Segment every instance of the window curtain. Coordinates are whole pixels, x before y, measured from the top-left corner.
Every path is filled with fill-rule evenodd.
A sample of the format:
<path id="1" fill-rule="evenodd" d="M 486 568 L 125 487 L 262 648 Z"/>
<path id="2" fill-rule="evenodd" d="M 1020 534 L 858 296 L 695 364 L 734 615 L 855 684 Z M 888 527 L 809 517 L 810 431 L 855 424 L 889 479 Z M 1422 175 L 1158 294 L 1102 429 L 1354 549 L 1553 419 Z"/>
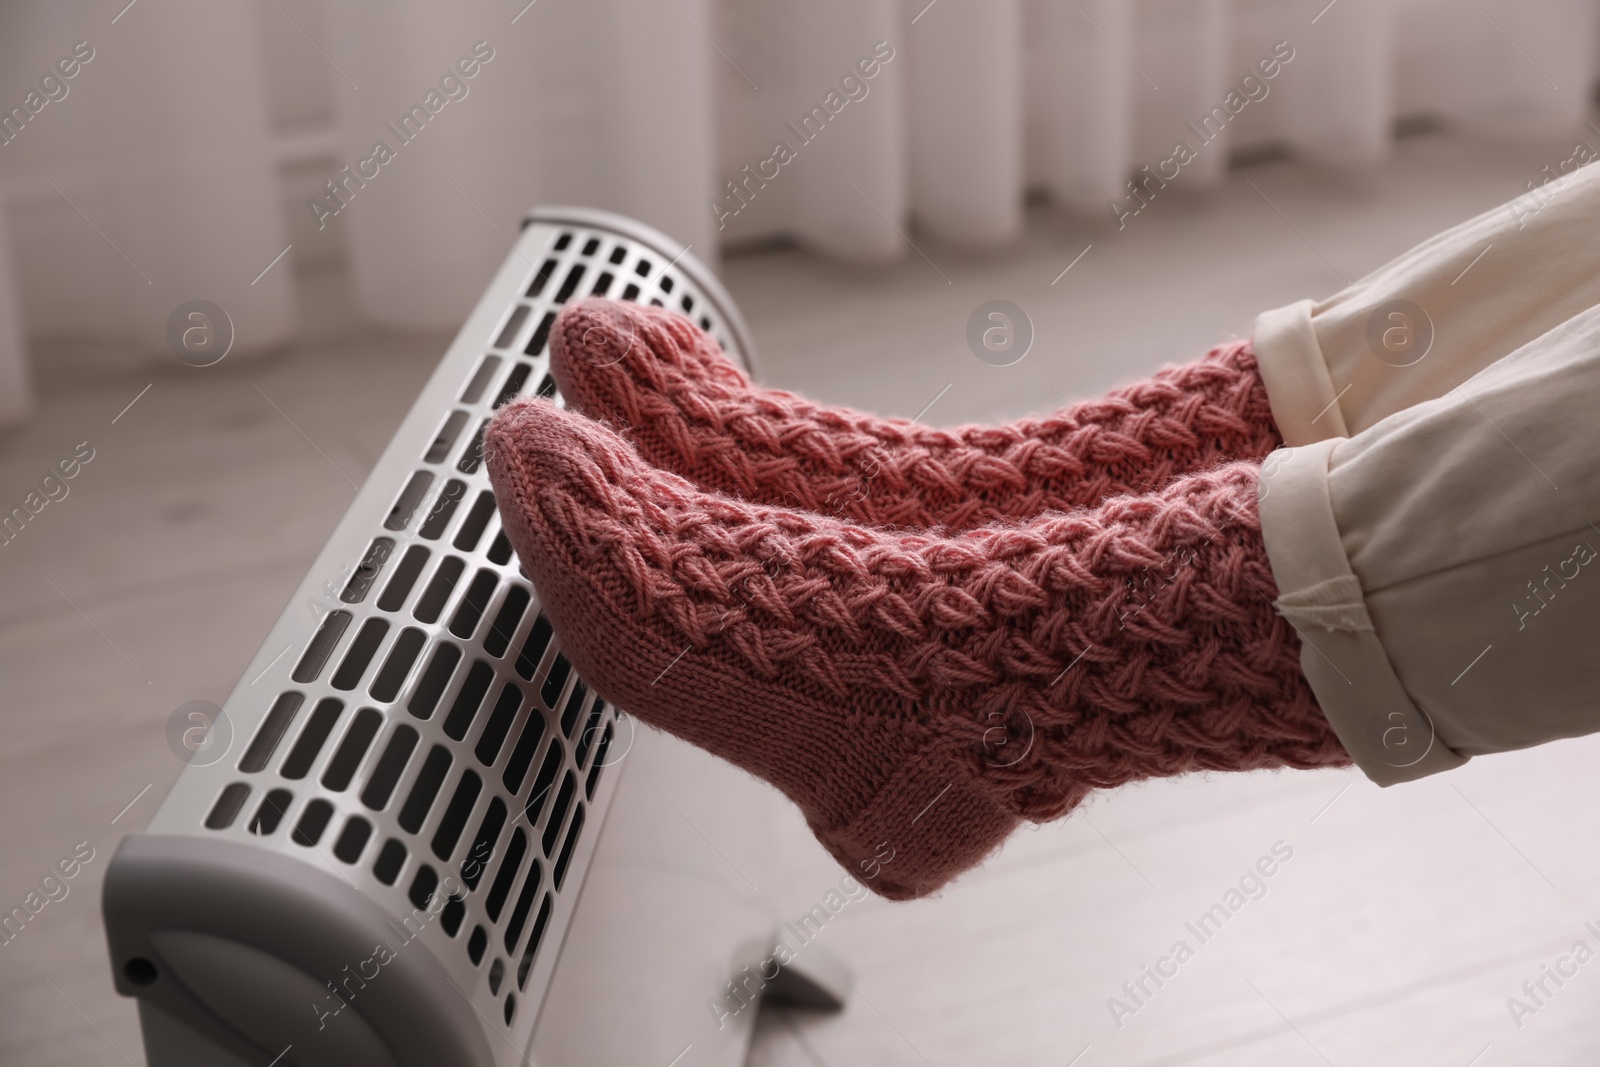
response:
<path id="1" fill-rule="evenodd" d="M 178 304 L 201 298 L 225 308 L 236 333 L 234 360 L 274 349 L 302 335 L 296 266 L 331 263 L 346 272 L 361 316 L 380 327 L 449 329 L 459 322 L 508 248 L 522 211 L 536 203 L 579 203 L 628 213 L 669 232 L 713 264 L 728 245 L 790 238 L 826 257 L 877 263 L 905 255 L 912 232 L 957 245 L 999 246 L 1018 237 L 1029 190 L 1110 224 L 1137 204 L 1129 181 L 1151 191 L 1163 180 L 1202 190 L 1223 179 L 1231 151 L 1272 143 L 1322 168 L 1380 167 L 1392 149 L 1396 119 L 1426 115 L 1494 136 L 1566 135 L 1600 144 L 1586 122 L 1596 68 L 1598 0 L 818 0 L 802 5 L 770 0 L 239 0 L 60 0 L 0 7 L 0 272 L 0 422 L 23 416 L 29 401 L 27 343 L 47 339 L 85 341 L 168 361 L 167 321 Z M 56 65 L 78 47 L 94 53 L 66 79 Z"/>

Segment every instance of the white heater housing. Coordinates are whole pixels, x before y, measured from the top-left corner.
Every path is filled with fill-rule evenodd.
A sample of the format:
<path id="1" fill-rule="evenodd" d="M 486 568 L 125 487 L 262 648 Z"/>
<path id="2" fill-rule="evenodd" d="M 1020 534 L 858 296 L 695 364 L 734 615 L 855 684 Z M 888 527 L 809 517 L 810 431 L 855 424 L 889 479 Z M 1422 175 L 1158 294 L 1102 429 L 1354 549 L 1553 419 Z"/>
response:
<path id="1" fill-rule="evenodd" d="M 546 343 L 559 306 L 589 293 L 664 305 L 692 317 L 748 368 L 753 350 L 745 327 L 725 290 L 684 248 L 649 228 L 605 212 L 556 208 L 532 212 L 507 259 L 148 827 L 121 845 L 105 878 L 104 915 L 117 990 L 138 1000 L 151 1067 L 509 1067 L 514 1064 L 740 1064 L 755 1011 L 720 1020 L 705 1008 L 770 942 L 777 918 L 751 880 L 720 853 L 764 845 L 775 792 L 598 701 L 570 668 L 501 528 L 481 457 L 483 431 L 494 410 L 522 394 L 555 396 Z M 717 847 L 688 810 L 711 811 Z"/>

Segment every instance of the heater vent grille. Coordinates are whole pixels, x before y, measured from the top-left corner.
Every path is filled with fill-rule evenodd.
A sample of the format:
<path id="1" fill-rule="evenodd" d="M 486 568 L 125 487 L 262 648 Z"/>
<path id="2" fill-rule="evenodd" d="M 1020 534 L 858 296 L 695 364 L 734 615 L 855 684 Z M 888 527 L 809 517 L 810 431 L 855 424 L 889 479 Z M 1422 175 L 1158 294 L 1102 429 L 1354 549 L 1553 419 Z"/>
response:
<path id="1" fill-rule="evenodd" d="M 591 692 L 564 655 L 501 526 L 483 463 L 483 433 L 495 410 L 524 395 L 557 396 L 546 349 L 559 306 L 591 291 L 688 311 L 726 347 L 741 335 L 689 268 L 647 245 L 597 225 L 552 225 L 534 221 L 484 300 L 506 300 L 492 318 L 481 305 L 368 481 L 368 519 L 354 506 L 280 627 L 308 602 L 317 619 L 296 622 L 303 647 L 235 693 L 225 711 L 242 727 L 242 757 L 185 773 L 204 779 L 207 812 L 193 832 L 223 835 L 321 861 L 404 917 L 431 906 L 439 921 L 423 937 L 463 984 L 483 1018 L 506 1021 L 502 1035 L 524 1048 L 549 978 L 609 797 L 605 768 L 625 754 L 631 722 Z"/>

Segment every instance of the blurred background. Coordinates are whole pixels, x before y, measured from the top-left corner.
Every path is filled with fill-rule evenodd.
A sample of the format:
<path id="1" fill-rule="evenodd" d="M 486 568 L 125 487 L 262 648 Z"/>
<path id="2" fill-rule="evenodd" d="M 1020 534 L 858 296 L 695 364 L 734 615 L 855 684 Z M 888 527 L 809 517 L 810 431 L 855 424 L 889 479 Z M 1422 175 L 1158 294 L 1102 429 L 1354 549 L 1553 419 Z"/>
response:
<path id="1" fill-rule="evenodd" d="M 1258 311 L 1337 290 L 1420 240 L 1599 157 L 1597 0 L 460 0 L 62 0 L 0 4 L 0 511 L 20 505 L 49 466 L 87 442 L 94 460 L 0 555 L 0 904 L 19 898 L 77 840 L 107 859 L 121 835 L 139 830 L 180 768 L 162 737 L 174 708 L 225 697 L 498 265 L 532 204 L 577 204 L 621 211 L 665 231 L 718 271 L 752 327 L 767 382 L 829 401 L 944 424 L 1012 417 L 1090 395 L 1248 332 Z M 1180 780 L 1127 788 L 1063 822 L 1018 835 L 1001 855 L 933 901 L 853 904 L 828 930 L 831 950 L 855 968 L 856 994 L 842 1014 L 763 1011 L 747 1048 L 750 1064 L 1577 1064 L 1598 1062 L 1600 966 L 1524 993 L 1600 916 L 1598 744 L 1585 740 L 1490 759 L 1384 794 L 1351 771 Z M 143 1063 L 134 1009 L 111 990 L 92 863 L 72 894 L 0 951 L 0 1065 Z M 1278 842 L 1294 851 L 1267 893 L 1131 1017 L 1109 1003 Z M 781 811 L 759 858 L 734 849 L 784 916 L 808 909 L 838 878 L 793 811 Z M 1026 357 L 999 367 L 967 348 L 968 317 L 995 298 L 1018 305 L 1034 336 Z M 173 313 L 195 299 L 221 308 L 227 358 L 204 367 L 174 355 Z"/>

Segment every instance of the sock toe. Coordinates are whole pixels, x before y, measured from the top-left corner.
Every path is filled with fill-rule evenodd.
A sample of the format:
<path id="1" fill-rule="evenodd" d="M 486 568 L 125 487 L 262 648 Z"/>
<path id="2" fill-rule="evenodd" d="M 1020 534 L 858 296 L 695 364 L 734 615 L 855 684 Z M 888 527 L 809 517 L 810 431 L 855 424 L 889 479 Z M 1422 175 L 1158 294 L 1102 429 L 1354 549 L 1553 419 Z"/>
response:
<path id="1" fill-rule="evenodd" d="M 750 386 L 750 379 L 721 351 L 712 338 L 686 319 L 664 309 L 590 296 L 560 311 L 553 326 L 550 343 L 551 371 L 562 394 L 577 411 L 620 426 L 638 426 L 705 384 L 714 382 L 733 387 Z"/>

